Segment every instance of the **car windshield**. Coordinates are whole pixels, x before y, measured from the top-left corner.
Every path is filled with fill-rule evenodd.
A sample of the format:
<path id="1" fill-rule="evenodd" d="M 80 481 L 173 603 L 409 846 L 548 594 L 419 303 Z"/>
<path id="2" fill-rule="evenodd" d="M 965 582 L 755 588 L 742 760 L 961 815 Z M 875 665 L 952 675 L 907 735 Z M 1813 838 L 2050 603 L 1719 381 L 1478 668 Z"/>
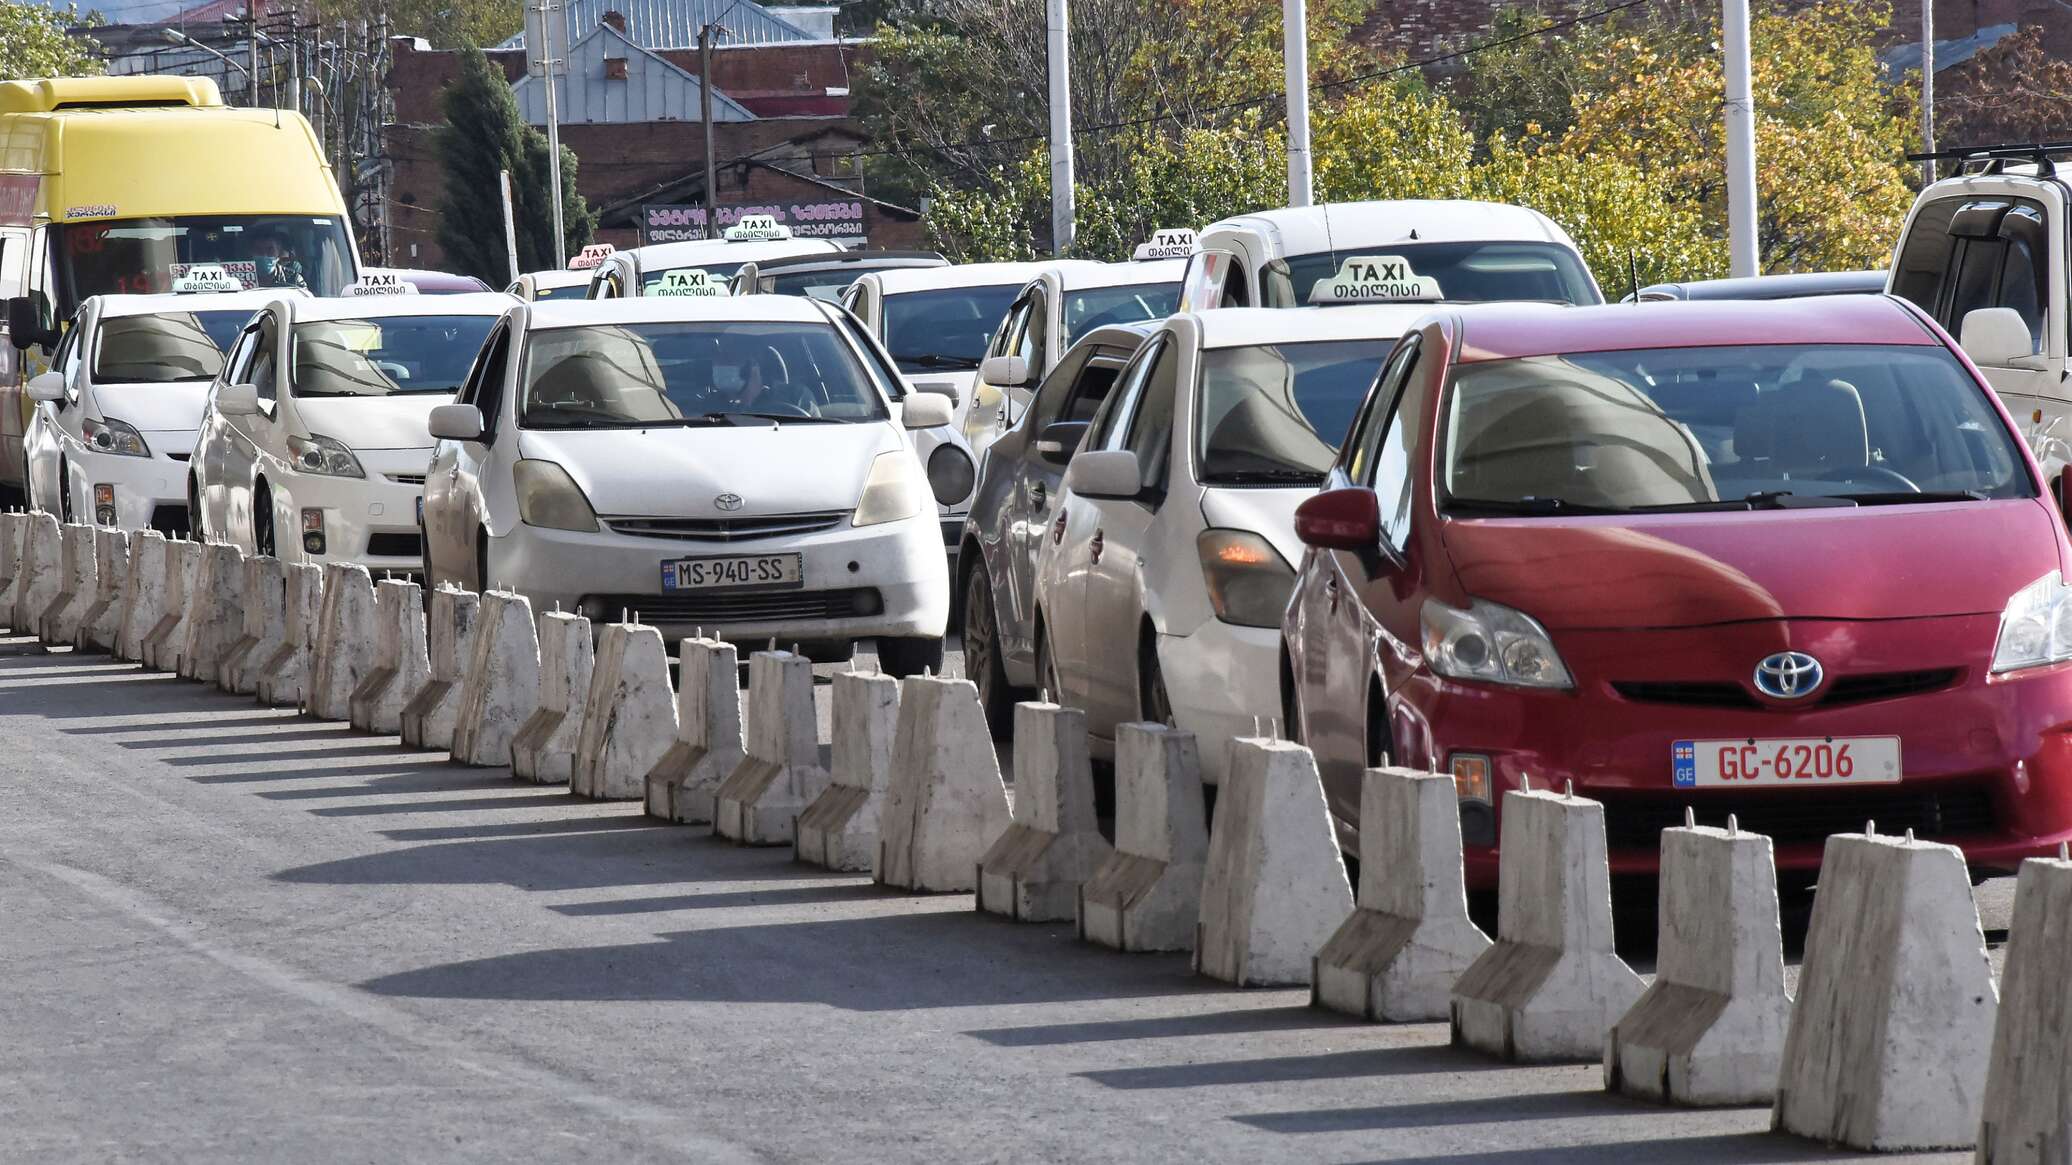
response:
<path id="1" fill-rule="evenodd" d="M 588 283 L 559 286 L 539 286 L 535 288 L 532 298 L 536 301 L 553 300 L 573 300 L 585 298 L 588 291 Z"/>
<path id="2" fill-rule="evenodd" d="M 303 215 L 261 215 L 96 220 L 62 224 L 59 247 L 60 279 L 72 305 L 90 295 L 115 292 L 152 293 L 176 290 L 180 279 L 226 277 L 245 288 L 304 288 L 316 295 L 335 295 L 354 278 L 355 267 L 349 242 L 339 218 Z"/>
<path id="3" fill-rule="evenodd" d="M 2033 496 L 2035 488 L 2012 435 L 1981 387 L 1948 350 L 1937 346 L 1859 345 L 1752 345 L 1610 351 L 1469 363 L 1454 371 L 1445 406 L 1443 484 L 1448 510 L 1467 514 L 1739 509 L 1936 502 Z"/>
<path id="4" fill-rule="evenodd" d="M 293 392 L 298 397 L 379 397 L 401 394 L 455 393 L 463 381 L 496 317 L 484 315 L 442 316 L 399 315 L 359 319 L 308 321 L 294 327 Z"/>
<path id="5" fill-rule="evenodd" d="M 886 294 L 883 304 L 885 342 L 901 371 L 909 373 L 951 370 L 976 370 L 988 345 L 1021 284 L 998 285 Z"/>
<path id="6" fill-rule="evenodd" d="M 861 274 L 862 270 L 852 268 L 845 269 L 775 274 L 758 280 L 767 284 L 763 293 L 809 297 L 831 302 L 837 301 L 842 291 Z"/>
<path id="7" fill-rule="evenodd" d="M 209 381 L 222 371 L 224 351 L 251 313 L 235 311 L 181 312 L 103 319 L 91 374 L 95 383 L 161 383 Z"/>
<path id="8" fill-rule="evenodd" d="M 1073 291 L 1064 294 L 1065 339 L 1068 346 L 1090 329 L 1100 326 L 1164 318 L 1176 309 L 1179 293 L 1179 281 L 1171 281 Z"/>
<path id="9" fill-rule="evenodd" d="M 643 427 L 662 425 L 878 421 L 888 416 L 881 391 L 830 324 L 820 323 L 733 321 L 698 323 L 639 323 L 540 330 L 529 337 L 521 424 L 536 429 Z"/>
<path id="10" fill-rule="evenodd" d="M 1329 296 L 1315 296 L 1321 282 L 1328 287 L 1349 260 L 1369 258 L 1405 260 L 1411 274 L 1436 286 L 1432 294 L 1422 297 L 1452 302 L 1543 301 L 1573 304 L 1595 304 L 1603 301 L 1585 268 L 1571 250 L 1555 244 L 1522 242 L 1395 242 L 1287 257 L 1286 262 L 1289 287 L 1282 295 L 1293 303 L 1334 302 Z"/>
<path id="11" fill-rule="evenodd" d="M 1195 426 L 1200 481 L 1203 485 L 1298 484 L 1320 482 L 1393 341 L 1385 339 L 1262 345 L 1208 350 L 1204 352 Z"/>

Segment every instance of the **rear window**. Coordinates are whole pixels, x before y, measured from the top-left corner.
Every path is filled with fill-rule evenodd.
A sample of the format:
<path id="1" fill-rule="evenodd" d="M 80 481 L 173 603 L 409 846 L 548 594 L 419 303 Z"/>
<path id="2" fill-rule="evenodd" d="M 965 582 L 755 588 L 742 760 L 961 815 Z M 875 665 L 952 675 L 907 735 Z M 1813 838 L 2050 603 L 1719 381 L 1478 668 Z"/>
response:
<path id="1" fill-rule="evenodd" d="M 1296 484 L 1321 481 L 1393 342 L 1389 339 L 1315 342 L 1216 349 L 1204 351 L 1196 420 L 1198 475 L 1202 485 Z"/>
<path id="2" fill-rule="evenodd" d="M 462 316 L 399 316 L 302 322 L 294 326 L 293 391 L 297 397 L 377 397 L 408 394 L 454 394 L 465 379 L 496 317 L 483 315 Z"/>
<path id="3" fill-rule="evenodd" d="M 562 286 L 542 286 L 535 289 L 532 297 L 535 301 L 556 300 L 574 300 L 586 298 L 588 291 L 588 283 Z"/>
<path id="4" fill-rule="evenodd" d="M 1550 243 L 1508 242 L 1399 242 L 1288 257 L 1285 261 L 1289 286 L 1282 294 L 1292 294 L 1294 304 L 1310 304 L 1317 285 L 1339 275 L 1348 260 L 1369 257 L 1405 260 L 1414 275 L 1437 285 L 1435 294 L 1420 297 L 1452 302 L 1541 301 L 1572 304 L 1594 304 L 1603 301 L 1586 268 L 1570 249 Z"/>
<path id="5" fill-rule="evenodd" d="M 903 373 L 977 369 L 993 335 L 1020 288 L 1020 283 L 888 294 L 883 299 L 884 342 Z"/>
<path id="6" fill-rule="evenodd" d="M 222 370 L 224 350 L 251 313 L 218 311 L 106 318 L 102 323 L 91 374 L 95 383 L 169 383 L 213 380 Z"/>
<path id="7" fill-rule="evenodd" d="M 1179 293 L 1179 281 L 1150 283 L 1067 292 L 1064 296 L 1064 319 L 1067 347 L 1093 328 L 1109 324 L 1128 323 L 1164 318 L 1176 309 Z"/>

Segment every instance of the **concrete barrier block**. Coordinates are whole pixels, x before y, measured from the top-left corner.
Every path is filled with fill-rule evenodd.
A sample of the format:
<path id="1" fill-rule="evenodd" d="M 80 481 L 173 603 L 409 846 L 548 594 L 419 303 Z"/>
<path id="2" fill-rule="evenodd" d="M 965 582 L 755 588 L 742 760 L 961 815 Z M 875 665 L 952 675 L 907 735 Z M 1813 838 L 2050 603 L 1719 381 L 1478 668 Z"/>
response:
<path id="1" fill-rule="evenodd" d="M 1773 1100 L 1791 1003 L 1784 986 L 1780 919 L 1771 840 L 1739 831 L 1689 826 L 1663 830 L 1659 885 L 1659 933 L 1656 977 L 1605 1038 L 1604 1061 L 1606 1089 L 1648 1099 L 1690 1106 L 1768 1103 Z"/>
<path id="2" fill-rule="evenodd" d="M 378 734 L 400 733 L 403 710 L 422 688 L 429 677 L 425 616 L 420 585 L 414 581 L 386 578 L 377 583 L 374 664 L 355 688 L 349 702 L 350 722 L 361 731 Z"/>
<path id="3" fill-rule="evenodd" d="M 571 776 L 571 793 L 595 799 L 644 799 L 646 788 L 645 778 L 671 746 L 676 734 L 675 702 L 669 676 L 667 652 L 659 630 L 651 626 L 628 623 L 606 625 L 583 705 Z"/>
<path id="4" fill-rule="evenodd" d="M 679 642 L 676 739 L 645 777 L 647 815 L 683 824 L 710 824 L 713 820 L 717 788 L 745 756 L 736 647 L 715 638 L 687 637 Z"/>
<path id="5" fill-rule="evenodd" d="M 143 641 L 141 661 L 150 670 L 178 673 L 181 654 L 186 646 L 188 610 L 201 569 L 203 554 L 202 543 L 177 539 L 168 544 L 161 609 L 158 619 Z"/>
<path id="6" fill-rule="evenodd" d="M 226 544 L 205 544 L 195 586 L 189 593 L 184 627 L 185 641 L 178 669 L 180 675 L 206 683 L 218 683 L 222 663 L 243 632 L 245 557 L 239 548 Z"/>
<path id="7" fill-rule="evenodd" d="M 24 532 L 11 626 L 17 634 L 38 635 L 42 614 L 64 590 L 62 527 L 54 516 L 41 513 L 28 514 L 27 528 Z"/>
<path id="8" fill-rule="evenodd" d="M 800 861 L 838 871 L 868 872 L 878 843 L 880 817 L 889 783 L 898 717 L 899 681 L 889 676 L 848 671 L 833 676 L 831 718 L 831 782 L 797 819 L 794 856 Z"/>
<path id="9" fill-rule="evenodd" d="M 491 590 L 482 595 L 478 619 L 460 692 L 450 755 L 455 762 L 476 766 L 503 766 L 511 763 L 513 738 L 539 707 L 541 662 L 539 641 L 529 601 L 521 594 Z"/>
<path id="10" fill-rule="evenodd" d="M 821 760 L 812 690 L 811 662 L 805 656 L 777 650 L 751 654 L 746 755 L 715 792 L 714 833 L 748 845 L 789 845 L 795 838 L 795 819 L 827 788 L 832 778 Z"/>
<path id="11" fill-rule="evenodd" d="M 122 595 L 114 651 L 116 658 L 126 661 L 141 661 L 146 637 L 164 614 L 169 541 L 157 530 L 140 530 L 131 535 L 129 546 L 129 566 Z"/>
<path id="12" fill-rule="evenodd" d="M 226 652 L 218 668 L 218 684 L 224 691 L 241 695 L 254 695 L 259 671 L 286 641 L 286 599 L 287 577 L 285 566 L 278 558 L 270 556 L 251 556 L 244 559 L 243 602 L 239 635 Z"/>
<path id="13" fill-rule="evenodd" d="M 1062 921 L 1075 919 L 1080 887 L 1114 851 L 1098 830 L 1084 711 L 1048 703 L 1025 702 L 1014 707 L 1014 784 L 1010 824 L 981 857 L 977 874 L 976 909 L 1023 921 Z"/>
<path id="14" fill-rule="evenodd" d="M 1319 952 L 1312 999 L 1319 1006 L 1364 1018 L 1390 1022 L 1428 1022 L 1448 1019 L 1452 987 L 1468 967 L 1491 947 L 1491 940 L 1468 918 L 1457 788 L 1451 776 L 1394 768 L 1376 768 L 1364 774 L 1360 814 L 1360 879 L 1356 909 Z"/>
<path id="15" fill-rule="evenodd" d="M 595 660 L 595 650 L 588 618 L 557 611 L 543 614 L 538 618 L 539 668 L 538 702 L 535 710 L 513 738 L 509 749 L 514 776 L 540 784 L 565 783 L 570 779 L 579 732 L 583 702 L 588 691 Z"/>
<path id="16" fill-rule="evenodd" d="M 1774 1128 L 1830 1144 L 1880 1151 L 1968 1148 L 1978 1135 L 1997 1003 L 1992 972 L 1963 854 L 1950 845 L 1845 833 L 1827 840 L 1773 1107 Z"/>
<path id="17" fill-rule="evenodd" d="M 47 647 L 58 646 L 72 647 L 77 637 L 82 617 L 97 588 L 93 538 L 94 526 L 77 523 L 66 523 L 61 527 L 60 544 L 59 589 L 38 615 L 36 626 L 39 640 Z"/>
<path id="18" fill-rule="evenodd" d="M 1080 889 L 1076 928 L 1081 939 L 1122 951 L 1191 951 L 1200 911 L 1200 896 L 1208 845 L 1202 773 L 1194 735 L 1161 724 L 1131 723 L 1117 726 L 1115 769 L 1116 797 L 1114 851 Z"/>
<path id="19" fill-rule="evenodd" d="M 890 782 L 881 812 L 879 844 L 871 871 L 878 884 L 922 892 L 960 892 L 974 890 L 976 865 L 988 845 L 1012 820 L 1006 791 L 975 686 L 968 680 L 922 676 L 902 680 Z"/>
<path id="20" fill-rule="evenodd" d="M 1643 982 L 1615 953 L 1602 804 L 1587 799 L 1545 791 L 1513 791 L 1504 796 L 1499 873 L 1499 936 L 1496 944 L 1464 972 L 1451 997 L 1452 1043 L 1519 1062 L 1594 1061 L 1602 1056 L 1605 1034 L 1641 993 Z"/>
<path id="21" fill-rule="evenodd" d="M 19 575 L 28 520 L 27 515 L 18 510 L 11 509 L 0 513 L 0 626 L 11 630 L 14 618 L 15 585 Z"/>
<path id="22" fill-rule="evenodd" d="M 254 666 L 253 693 L 260 704 L 276 707 L 302 706 L 309 698 L 316 646 L 321 638 L 325 571 L 317 565 L 305 563 L 283 564 L 282 609 L 283 640 L 265 660 Z"/>
<path id="23" fill-rule="evenodd" d="M 2072 861 L 2029 859 L 2019 870 L 1988 1069 L 1976 1156 L 1979 1165 L 2031 1165 L 2036 1162 L 2063 1162 L 2072 1157 L 2072 992 L 2065 987 L 2065 969 L 2072 964 Z"/>
<path id="24" fill-rule="evenodd" d="M 1353 896 L 1337 846 L 1314 759 L 1306 748 L 1290 742 L 1264 739 L 1232 740 L 1230 766 L 1220 786 L 1203 881 L 1192 965 L 1198 974 L 1242 986 L 1309 984 L 1316 954 L 1353 907 Z"/>
<path id="25" fill-rule="evenodd" d="M 95 585 L 90 599 L 81 615 L 73 646 L 80 650 L 113 655 L 120 622 L 122 599 L 127 582 L 129 557 L 129 535 L 128 531 L 107 527 L 93 527 Z"/>
<path id="26" fill-rule="evenodd" d="M 470 652 L 479 603 L 477 594 L 444 584 L 432 591 L 426 618 L 426 636 L 429 673 L 425 683 L 402 711 L 401 736 L 405 744 L 422 749 L 446 750 L 451 748 L 462 683 Z"/>
<path id="27" fill-rule="evenodd" d="M 375 665 L 376 641 L 376 600 L 373 580 L 365 566 L 353 563 L 329 563 L 325 568 L 319 636 L 312 660 L 307 709 L 310 714 L 324 720 L 349 721 L 352 695 Z"/>

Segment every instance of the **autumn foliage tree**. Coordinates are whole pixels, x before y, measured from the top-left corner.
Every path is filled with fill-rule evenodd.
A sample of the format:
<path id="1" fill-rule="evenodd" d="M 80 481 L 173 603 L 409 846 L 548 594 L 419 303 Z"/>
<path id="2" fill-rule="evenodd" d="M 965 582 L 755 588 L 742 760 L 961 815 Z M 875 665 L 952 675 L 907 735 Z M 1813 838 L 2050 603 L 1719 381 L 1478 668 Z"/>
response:
<path id="1" fill-rule="evenodd" d="M 0 3 L 0 78 L 28 78 L 91 75 L 103 72 L 103 66 L 95 54 L 99 46 L 90 38 L 68 34 L 72 27 L 99 23 L 97 16 L 84 16 L 73 6 L 57 8 L 14 0 L 5 0 Z"/>

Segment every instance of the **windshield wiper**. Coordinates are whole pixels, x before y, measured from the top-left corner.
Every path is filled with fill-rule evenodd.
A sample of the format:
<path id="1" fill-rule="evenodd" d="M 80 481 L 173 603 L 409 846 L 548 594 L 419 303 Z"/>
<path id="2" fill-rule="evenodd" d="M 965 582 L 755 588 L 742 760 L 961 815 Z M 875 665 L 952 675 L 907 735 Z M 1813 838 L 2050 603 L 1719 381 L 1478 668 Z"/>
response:
<path id="1" fill-rule="evenodd" d="M 1922 504 L 1988 500 L 1988 494 L 1978 490 L 1950 490 L 1946 491 L 1886 491 L 1832 495 L 1837 498 L 1859 505 Z"/>
<path id="2" fill-rule="evenodd" d="M 1455 497 L 1447 499 L 1446 507 L 1449 512 L 1463 512 L 1492 515 L 1607 514 L 1626 512 L 1618 509 L 1575 502 L 1558 496 L 1529 496 L 1521 499 L 1506 499 Z"/>
<path id="3" fill-rule="evenodd" d="M 1312 485 L 1320 483 L 1323 479 L 1323 473 L 1304 470 L 1288 469 L 1248 469 L 1222 471 L 1205 474 L 1202 484 L 1209 485 L 1283 484 Z"/>
<path id="4" fill-rule="evenodd" d="M 798 413 L 790 413 L 751 411 L 726 411 L 728 412 L 707 414 L 707 418 L 744 418 L 758 420 L 766 420 L 779 423 L 843 423 L 835 418 Z"/>
<path id="5" fill-rule="evenodd" d="M 937 354 L 894 354 L 893 358 L 896 363 L 914 365 L 925 368 L 949 370 L 976 370 L 980 364 L 979 360 L 967 357 Z"/>

